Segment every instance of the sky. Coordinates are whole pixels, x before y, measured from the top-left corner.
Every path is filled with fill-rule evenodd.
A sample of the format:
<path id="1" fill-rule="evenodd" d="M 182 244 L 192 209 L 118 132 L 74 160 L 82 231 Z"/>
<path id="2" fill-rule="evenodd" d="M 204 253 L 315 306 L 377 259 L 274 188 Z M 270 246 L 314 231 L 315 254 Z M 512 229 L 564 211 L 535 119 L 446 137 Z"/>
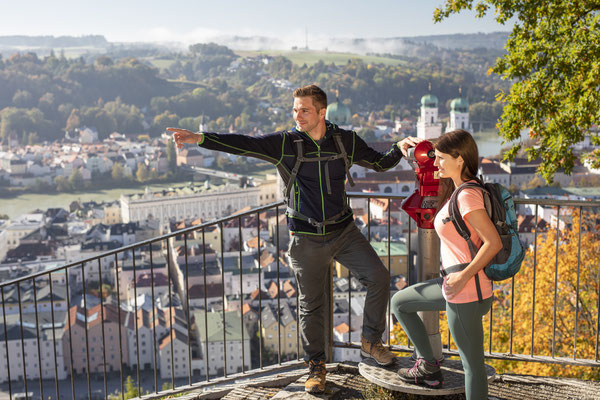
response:
<path id="1" fill-rule="evenodd" d="M 60 36 L 103 35 L 111 42 L 166 42 L 197 43 L 218 36 L 260 36 L 275 37 L 300 46 L 304 45 L 307 32 L 309 40 L 335 37 L 342 38 L 366 38 L 403 37 L 457 33 L 467 33 L 509 31 L 511 27 L 497 24 L 492 17 L 477 20 L 472 12 L 465 12 L 434 25 L 432 17 L 434 9 L 443 4 L 443 0 L 305 0 L 292 2 L 287 0 L 195 0 L 95 0 L 20 0 L 16 1 L 2 0 L 0 4 L 0 36 L 13 35 L 45 35 Z"/>

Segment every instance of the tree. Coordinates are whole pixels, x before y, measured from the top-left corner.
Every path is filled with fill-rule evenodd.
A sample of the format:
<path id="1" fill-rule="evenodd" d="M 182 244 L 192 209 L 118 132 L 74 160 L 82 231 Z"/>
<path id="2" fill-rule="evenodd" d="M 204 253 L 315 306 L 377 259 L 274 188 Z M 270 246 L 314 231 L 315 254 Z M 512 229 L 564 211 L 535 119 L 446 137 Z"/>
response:
<path id="1" fill-rule="evenodd" d="M 167 98 L 163 97 L 153 97 L 150 102 L 150 106 L 151 110 L 156 114 L 159 114 L 167 110 L 169 106 L 169 101 Z"/>
<path id="2" fill-rule="evenodd" d="M 125 171 L 123 165 L 117 162 L 115 162 L 112 167 L 111 176 L 113 180 L 118 182 L 123 181 L 126 177 Z"/>
<path id="3" fill-rule="evenodd" d="M 139 396 L 139 393 L 137 388 L 134 384 L 133 379 L 131 376 L 127 376 L 125 387 L 126 391 L 125 396 L 126 399 L 130 399 L 135 398 Z"/>
<path id="4" fill-rule="evenodd" d="M 537 170 L 548 182 L 552 182 L 553 175 L 561 167 L 567 173 L 571 172 L 576 158 L 572 148 L 574 144 L 581 142 L 592 126 L 600 121 L 600 16 L 600 2 L 590 0 L 548 0 L 544 1 L 490 0 L 446 0 L 445 4 L 434 12 L 434 20 L 438 22 L 463 10 L 475 10 L 477 17 L 482 17 L 493 8 L 496 21 L 503 24 L 512 19 L 517 19 L 506 45 L 507 53 L 499 59 L 490 71 L 514 83 L 509 93 L 499 93 L 497 99 L 505 103 L 504 111 L 498 125 L 500 133 L 507 141 L 520 139 L 522 130 L 527 129 L 534 143 L 530 145 L 519 143 L 513 146 L 504 156 L 512 160 L 522 147 L 530 159 L 541 158 L 542 162 Z M 600 166 L 600 148 L 583 156 L 596 167 Z M 600 145 L 600 137 L 594 133 L 594 142 Z"/>
<path id="5" fill-rule="evenodd" d="M 32 94 L 28 91 L 24 90 L 17 90 L 13 97 L 12 101 L 15 106 L 28 108 L 33 106 L 33 98 Z"/>
<path id="6" fill-rule="evenodd" d="M 43 96 L 41 96 L 38 102 L 38 107 L 46 113 L 46 112 L 50 112 L 55 106 L 55 102 L 56 100 L 54 94 L 50 92 L 46 92 Z"/>
<path id="7" fill-rule="evenodd" d="M 577 311 L 577 358 L 594 359 L 595 353 L 596 318 L 598 299 L 598 267 L 600 263 L 600 245 L 597 229 L 599 215 L 585 211 L 580 215 L 577 209 L 570 215 L 561 215 L 561 226 L 558 237 L 559 245 L 557 258 L 557 235 L 556 228 L 550 229 L 543 235 L 538 235 L 538 247 L 535 266 L 532 250 L 525 258 L 520 272 L 515 276 L 514 299 L 514 317 L 513 352 L 519 354 L 531 354 L 531 330 L 534 272 L 535 267 L 535 314 L 534 327 L 535 331 L 534 354 L 551 356 L 554 325 L 554 302 L 556 294 L 556 317 L 555 356 L 573 358 L 573 351 L 576 309 Z M 553 364 L 519 363 L 512 361 L 498 361 L 498 367 L 518 374 L 559 375 L 595 380 L 600 379 L 600 373 L 598 369 Z M 506 283 L 502 289 L 495 291 L 496 298 L 493 329 L 494 342 L 503 343 L 492 350 L 496 352 L 507 352 L 510 338 L 510 283 Z M 581 222 L 581 247 L 579 252 L 579 226 Z M 579 281 L 577 277 L 578 268 L 580 272 Z"/>
<path id="8" fill-rule="evenodd" d="M 114 64 L 112 59 L 108 56 L 105 55 L 98 57 L 95 62 L 95 65 L 101 67 L 109 67 L 113 65 Z"/>
<path id="9" fill-rule="evenodd" d="M 117 120 L 107 111 L 99 106 L 97 107 L 84 107 L 79 115 L 80 121 L 80 125 L 82 126 L 95 127 L 101 139 L 107 138 L 110 133 L 114 132 L 117 128 Z"/>
<path id="10" fill-rule="evenodd" d="M 81 171 L 78 169 L 74 169 L 70 177 L 69 176 L 69 181 L 72 186 L 74 190 L 79 190 L 83 189 L 84 185 L 84 180 Z"/>
<path id="11" fill-rule="evenodd" d="M 70 114 L 68 118 L 67 119 L 65 129 L 68 131 L 70 131 L 81 126 L 81 122 L 80 120 L 79 109 L 74 108 L 76 109 L 72 109 Z"/>
<path id="12" fill-rule="evenodd" d="M 38 178 L 39 179 L 35 179 L 34 183 L 28 187 L 32 192 L 37 193 L 48 193 L 53 190 L 53 187 L 47 182 L 43 180 Z"/>
<path id="13" fill-rule="evenodd" d="M 134 105 L 130 105 L 123 102 L 118 96 L 114 101 L 107 102 L 103 107 L 110 117 L 114 118 L 115 121 L 120 132 L 129 133 L 136 133 L 143 130 L 142 124 L 143 116 L 139 108 Z"/>
<path id="14" fill-rule="evenodd" d="M 154 117 L 153 123 L 154 131 L 158 133 L 164 131 L 166 127 L 173 126 L 178 126 L 180 118 L 175 114 L 168 111 L 164 111 L 164 112 Z"/>
<path id="15" fill-rule="evenodd" d="M 145 164 L 140 162 L 137 166 L 136 177 L 139 182 L 144 182 L 148 180 L 149 174 L 148 168 L 147 168 Z"/>
<path id="16" fill-rule="evenodd" d="M 73 104 L 69 103 L 65 104 L 60 104 L 57 109 L 58 112 L 62 118 L 68 118 L 75 107 Z"/>
<path id="17" fill-rule="evenodd" d="M 502 113 L 502 104 L 498 102 L 493 103 L 493 104 L 485 102 L 477 102 L 469 105 L 469 116 L 474 128 L 480 131 L 495 126 Z"/>
<path id="18" fill-rule="evenodd" d="M 544 182 L 540 177 L 536 175 L 530 180 L 526 187 L 528 189 L 533 189 L 535 188 L 544 186 Z"/>
<path id="19" fill-rule="evenodd" d="M 62 176 L 58 176 L 54 178 L 54 183 L 58 192 L 69 192 L 73 191 L 73 187 L 70 181 L 66 177 Z"/>
<path id="20" fill-rule="evenodd" d="M 118 400 L 122 398 L 127 399 L 133 399 L 138 397 L 144 393 L 139 393 L 137 386 L 135 385 L 132 377 L 128 375 L 126 379 L 125 386 L 125 392 L 122 397 L 120 392 L 115 395 L 108 396 L 110 400 Z"/>
<path id="21" fill-rule="evenodd" d="M 3 139 L 8 138 L 9 135 L 14 136 L 21 137 L 23 145 L 27 143 L 29 133 L 34 132 L 38 133 L 47 131 L 49 126 L 49 121 L 44 119 L 44 115 L 38 108 L 27 109 L 8 107 L 0 110 L 0 135 Z"/>
<path id="22" fill-rule="evenodd" d="M 170 138 L 167 143 L 166 151 L 168 160 L 169 170 L 173 172 L 176 170 L 177 166 L 177 154 L 176 156 L 175 146 L 172 138 Z"/>
<path id="23" fill-rule="evenodd" d="M 31 146 L 37 144 L 40 140 L 40 139 L 38 134 L 34 132 L 30 132 L 28 136 L 27 144 Z"/>

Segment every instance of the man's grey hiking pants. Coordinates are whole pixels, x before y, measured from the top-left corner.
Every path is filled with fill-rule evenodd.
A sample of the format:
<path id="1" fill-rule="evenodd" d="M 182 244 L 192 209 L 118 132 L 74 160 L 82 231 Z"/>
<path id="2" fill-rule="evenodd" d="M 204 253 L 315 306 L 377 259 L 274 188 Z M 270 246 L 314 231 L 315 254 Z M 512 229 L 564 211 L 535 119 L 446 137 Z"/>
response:
<path id="1" fill-rule="evenodd" d="M 288 254 L 297 280 L 299 291 L 299 309 L 300 335 L 305 353 L 305 360 L 325 360 L 325 337 L 324 318 L 327 312 L 326 307 L 328 274 L 332 260 L 337 261 L 350 270 L 355 277 L 368 289 L 364 306 L 362 336 L 370 342 L 380 341 L 385 328 L 386 310 L 390 292 L 388 271 L 368 241 L 360 232 L 352 221 L 343 229 L 321 236 L 298 234 L 292 234 Z"/>

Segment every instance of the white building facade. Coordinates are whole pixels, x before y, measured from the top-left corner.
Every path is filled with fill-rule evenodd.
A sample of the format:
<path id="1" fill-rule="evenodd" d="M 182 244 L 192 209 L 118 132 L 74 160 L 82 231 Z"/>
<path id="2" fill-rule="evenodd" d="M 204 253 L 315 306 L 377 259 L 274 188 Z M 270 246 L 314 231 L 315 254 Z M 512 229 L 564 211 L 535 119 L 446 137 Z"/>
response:
<path id="1" fill-rule="evenodd" d="M 181 220 L 188 218 L 200 218 L 204 220 L 211 220 L 226 216 L 244 207 L 259 205 L 260 188 L 256 187 L 250 187 L 242 188 L 230 185 L 225 185 L 209 189 L 201 190 L 194 188 L 184 188 L 166 192 L 146 193 L 142 195 L 121 196 L 121 205 L 122 219 L 125 223 L 145 220 L 151 218 L 155 218 L 161 221 L 161 224 L 167 224 L 170 218 Z"/>

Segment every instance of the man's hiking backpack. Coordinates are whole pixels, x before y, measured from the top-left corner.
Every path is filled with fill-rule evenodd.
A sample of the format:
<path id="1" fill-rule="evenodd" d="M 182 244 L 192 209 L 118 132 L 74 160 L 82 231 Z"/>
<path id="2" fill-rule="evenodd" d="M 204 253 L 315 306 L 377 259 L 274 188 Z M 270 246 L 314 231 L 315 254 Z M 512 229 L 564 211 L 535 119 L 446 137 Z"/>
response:
<path id="1" fill-rule="evenodd" d="M 478 252 L 470 238 L 470 233 L 460 213 L 457 202 L 458 194 L 466 188 L 477 188 L 483 191 L 486 210 L 498 232 L 502 242 L 503 247 L 484 270 L 485 274 L 493 281 L 501 281 L 512 277 L 519 271 L 524 257 L 525 252 L 518 235 L 518 225 L 514 201 L 509 191 L 502 185 L 495 183 L 466 182 L 458 187 L 453 193 L 449 201 L 449 220 L 452 221 L 458 233 L 467 241 L 472 257 Z M 477 278 L 476 283 L 479 290 L 479 283 Z"/>
<path id="2" fill-rule="evenodd" d="M 349 204 L 346 202 L 344 209 L 339 213 L 320 222 L 310 217 L 306 216 L 296 209 L 297 206 L 295 196 L 290 196 L 301 164 L 304 162 L 325 162 L 325 181 L 328 195 L 332 194 L 329 172 L 328 163 L 333 160 L 342 159 L 344 162 L 344 166 L 349 184 L 353 186 L 355 185 L 349 171 L 351 164 L 341 138 L 341 134 L 334 125 L 335 130 L 332 136 L 337 152 L 335 155 L 315 157 L 305 157 L 303 141 L 301 138 L 294 140 L 297 154 L 294 166 L 290 174 L 290 177 L 285 186 L 283 193 L 284 200 L 287 206 L 286 213 L 289 216 L 307 222 L 316 228 L 318 234 L 322 234 L 323 228 L 327 225 L 338 223 L 337 220 L 345 214 L 351 211 Z"/>

